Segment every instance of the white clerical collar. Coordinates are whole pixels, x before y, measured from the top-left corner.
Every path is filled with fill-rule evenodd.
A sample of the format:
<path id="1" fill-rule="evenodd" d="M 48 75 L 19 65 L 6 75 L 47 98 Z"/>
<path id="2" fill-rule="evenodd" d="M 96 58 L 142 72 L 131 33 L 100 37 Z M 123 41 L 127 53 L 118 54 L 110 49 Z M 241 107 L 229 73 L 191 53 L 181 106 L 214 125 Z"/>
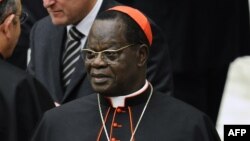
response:
<path id="1" fill-rule="evenodd" d="M 133 93 L 123 96 L 111 97 L 109 97 L 109 99 L 112 105 L 112 107 L 116 108 L 119 107 L 125 107 L 125 102 L 126 98 L 130 98 L 138 95 L 142 93 L 148 88 L 149 84 L 149 83 L 146 79 L 146 81 L 143 87 L 137 91 Z"/>
<path id="2" fill-rule="evenodd" d="M 79 22 L 76 26 L 77 29 L 87 37 L 91 28 L 92 25 L 99 11 L 99 10 L 101 7 L 103 0 L 97 0 L 95 5 L 86 17 Z M 69 30 L 73 25 L 68 25 L 67 28 L 67 33 Z"/>

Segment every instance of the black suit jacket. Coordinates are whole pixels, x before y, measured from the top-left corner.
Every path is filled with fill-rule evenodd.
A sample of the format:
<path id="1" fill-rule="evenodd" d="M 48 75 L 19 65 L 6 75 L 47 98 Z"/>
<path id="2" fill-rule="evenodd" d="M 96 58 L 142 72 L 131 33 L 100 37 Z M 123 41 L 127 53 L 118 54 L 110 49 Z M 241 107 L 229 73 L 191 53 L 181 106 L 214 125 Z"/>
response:
<path id="1" fill-rule="evenodd" d="M 77 63 L 76 70 L 73 75 L 69 87 L 66 92 L 64 92 L 61 83 L 61 64 L 62 52 L 65 42 L 66 32 L 66 28 L 62 26 L 56 26 L 52 24 L 50 17 L 46 17 L 35 24 L 31 32 L 30 44 L 32 53 L 31 56 L 31 60 L 28 67 L 28 71 L 35 76 L 38 80 L 42 82 L 52 95 L 54 100 L 60 103 L 64 103 L 80 97 L 86 95 L 93 93 L 91 86 L 88 79 L 86 77 L 86 71 L 84 68 L 83 61 L 80 59 Z M 151 55 L 150 56 L 148 64 L 148 78 L 152 83 L 154 85 L 155 89 L 161 91 L 170 95 L 173 87 L 171 66 L 170 65 L 168 47 L 165 38 L 157 26 L 152 22 L 152 27 L 154 36 L 153 40 L 153 44 L 150 50 Z M 113 6 L 120 4 L 112 0 L 104 0 L 100 10 L 100 12 L 105 10 Z"/>
<path id="2" fill-rule="evenodd" d="M 5 62 L 0 58 L 0 118 L 0 141 L 28 141 L 33 133 L 34 130 L 43 113 L 50 108 L 54 107 L 53 101 L 47 92 L 41 84 L 32 77 L 23 71 L 18 69 L 11 65 Z"/>

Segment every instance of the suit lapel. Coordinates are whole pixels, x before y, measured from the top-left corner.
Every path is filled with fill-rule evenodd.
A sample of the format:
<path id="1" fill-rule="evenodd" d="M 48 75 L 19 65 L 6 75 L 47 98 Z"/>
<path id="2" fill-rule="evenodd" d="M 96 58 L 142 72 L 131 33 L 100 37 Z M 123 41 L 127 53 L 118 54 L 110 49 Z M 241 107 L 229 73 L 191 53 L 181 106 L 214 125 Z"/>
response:
<path id="1" fill-rule="evenodd" d="M 76 63 L 76 69 L 74 73 L 73 73 L 71 78 L 71 82 L 68 87 L 66 91 L 65 90 L 65 94 L 62 101 L 63 102 L 64 102 L 66 98 L 70 96 L 73 90 L 80 89 L 77 87 L 81 87 L 80 85 L 82 80 L 86 77 L 86 73 L 87 74 L 85 69 L 84 66 L 82 58 L 80 56 L 80 58 Z"/>
<path id="2" fill-rule="evenodd" d="M 55 82 L 55 93 L 58 99 L 57 103 L 58 102 L 63 98 L 63 89 L 61 83 L 61 55 L 63 50 L 64 44 L 65 31 L 66 31 L 64 27 L 56 27 L 55 32 L 53 33 L 51 38 L 52 40 L 50 44 L 51 48 L 52 55 L 53 60 L 50 60 L 54 62 L 53 63 L 52 69 L 54 78 L 51 80 Z"/>

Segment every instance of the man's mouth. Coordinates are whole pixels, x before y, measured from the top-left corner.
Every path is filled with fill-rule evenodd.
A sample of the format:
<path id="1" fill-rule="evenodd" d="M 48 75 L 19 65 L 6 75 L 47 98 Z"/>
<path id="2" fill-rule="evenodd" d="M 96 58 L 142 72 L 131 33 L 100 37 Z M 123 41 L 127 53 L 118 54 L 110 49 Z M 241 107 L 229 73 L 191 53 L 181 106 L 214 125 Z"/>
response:
<path id="1" fill-rule="evenodd" d="M 93 82 L 99 84 L 107 82 L 110 78 L 110 77 L 104 74 L 91 74 L 91 78 Z"/>

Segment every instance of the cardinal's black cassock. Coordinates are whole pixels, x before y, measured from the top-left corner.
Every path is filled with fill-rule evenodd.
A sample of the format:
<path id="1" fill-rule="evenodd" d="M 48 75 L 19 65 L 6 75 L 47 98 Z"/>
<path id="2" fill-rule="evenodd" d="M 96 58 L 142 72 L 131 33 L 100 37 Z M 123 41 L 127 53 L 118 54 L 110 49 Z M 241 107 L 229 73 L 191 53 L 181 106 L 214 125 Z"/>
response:
<path id="1" fill-rule="evenodd" d="M 33 141 L 108 141 L 107 137 L 111 141 L 131 141 L 131 137 L 133 141 L 219 141 L 220 139 L 214 126 L 210 120 L 206 115 L 192 107 L 182 102 L 164 94 L 153 91 L 152 87 L 147 81 L 143 88 L 132 94 L 124 96 L 108 98 L 98 94 L 93 94 L 76 100 L 51 110 L 46 113 L 43 118 L 33 137 Z"/>

